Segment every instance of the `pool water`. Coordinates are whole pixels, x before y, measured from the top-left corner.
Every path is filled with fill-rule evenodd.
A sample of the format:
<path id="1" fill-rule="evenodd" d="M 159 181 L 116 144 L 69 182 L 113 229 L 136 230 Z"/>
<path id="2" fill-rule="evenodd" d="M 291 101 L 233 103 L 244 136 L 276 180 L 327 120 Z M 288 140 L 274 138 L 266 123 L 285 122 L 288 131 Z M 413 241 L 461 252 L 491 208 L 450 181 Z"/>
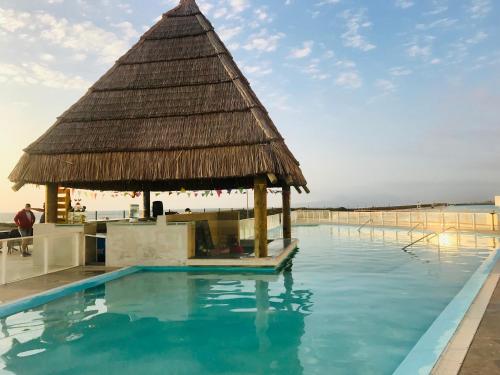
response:
<path id="1" fill-rule="evenodd" d="M 301 248 L 290 266 L 281 274 L 226 274 L 171 272 L 142 272 L 130 275 L 0 320 L 0 373 L 25 374 L 352 374 L 392 374 L 426 330 L 496 246 L 496 239 L 484 237 L 457 237 L 452 235 L 416 245 L 406 253 L 400 249 L 412 240 L 406 231 L 364 229 L 360 235 L 353 227 L 326 225 L 322 226 L 294 227 L 294 235 L 301 240 Z"/>

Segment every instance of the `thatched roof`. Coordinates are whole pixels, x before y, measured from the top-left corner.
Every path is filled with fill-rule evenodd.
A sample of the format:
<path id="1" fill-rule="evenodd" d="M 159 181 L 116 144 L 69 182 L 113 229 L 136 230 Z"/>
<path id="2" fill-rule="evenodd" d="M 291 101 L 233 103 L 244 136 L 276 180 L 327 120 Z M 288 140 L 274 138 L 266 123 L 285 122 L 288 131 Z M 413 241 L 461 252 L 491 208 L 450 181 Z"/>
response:
<path id="1" fill-rule="evenodd" d="M 9 178 L 19 186 L 26 183 L 37 184 L 58 183 L 67 187 L 86 188 L 98 190 L 164 190 L 251 187 L 254 175 L 273 174 L 278 177 L 277 185 L 305 186 L 306 182 L 296 160 L 286 146 L 282 137 L 210 23 L 200 11 L 194 0 L 181 0 L 180 5 L 167 13 L 75 104 L 68 109 L 45 134 L 28 147 Z"/>

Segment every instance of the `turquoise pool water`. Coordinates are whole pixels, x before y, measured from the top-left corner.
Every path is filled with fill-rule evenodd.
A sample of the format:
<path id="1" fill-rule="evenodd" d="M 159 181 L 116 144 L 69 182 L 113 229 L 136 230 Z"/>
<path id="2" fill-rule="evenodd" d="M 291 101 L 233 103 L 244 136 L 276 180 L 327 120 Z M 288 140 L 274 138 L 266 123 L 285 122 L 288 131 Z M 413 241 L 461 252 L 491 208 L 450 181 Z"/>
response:
<path id="1" fill-rule="evenodd" d="M 400 248 L 412 240 L 406 231 L 365 229 L 360 235 L 354 228 L 338 226 L 294 227 L 294 235 L 301 239 L 301 248 L 288 268 L 280 275 L 252 274 L 234 274 L 143 272 L 130 275 L 0 320 L 0 373 L 23 374 L 350 374 L 392 374 L 426 330 L 496 246 L 496 238 L 446 235 L 429 243 L 423 243 L 404 253 Z"/>

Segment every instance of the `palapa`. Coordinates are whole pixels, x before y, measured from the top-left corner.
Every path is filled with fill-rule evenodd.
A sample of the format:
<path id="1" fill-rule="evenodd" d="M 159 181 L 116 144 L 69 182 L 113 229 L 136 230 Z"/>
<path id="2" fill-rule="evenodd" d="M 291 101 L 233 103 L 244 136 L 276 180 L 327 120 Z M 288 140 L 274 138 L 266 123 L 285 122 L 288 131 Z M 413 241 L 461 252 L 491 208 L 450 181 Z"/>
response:
<path id="1" fill-rule="evenodd" d="M 66 187 L 125 191 L 236 188 L 253 186 L 255 176 L 271 174 L 276 175 L 275 186 L 306 186 L 299 164 L 286 146 L 282 137 L 209 21 L 201 12 L 194 0 L 182 0 L 178 6 L 165 14 L 108 72 L 95 83 L 81 99 L 67 110 L 46 133 L 28 147 L 9 178 L 19 187 L 25 184 L 58 184 Z"/>

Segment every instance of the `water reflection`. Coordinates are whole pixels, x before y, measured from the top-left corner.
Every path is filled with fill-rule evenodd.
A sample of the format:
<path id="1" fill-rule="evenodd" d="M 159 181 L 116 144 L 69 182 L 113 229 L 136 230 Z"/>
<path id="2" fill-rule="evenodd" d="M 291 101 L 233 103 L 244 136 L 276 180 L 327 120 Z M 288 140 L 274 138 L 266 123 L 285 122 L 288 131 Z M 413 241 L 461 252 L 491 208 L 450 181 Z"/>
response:
<path id="1" fill-rule="evenodd" d="M 304 319 L 310 313 L 312 294 L 309 290 L 295 290 L 292 272 L 288 269 L 281 275 L 213 275 L 197 273 L 161 273 L 149 272 L 129 276 L 45 305 L 28 313 L 21 313 L 0 321 L 2 335 L 0 339 L 0 369 L 16 374 L 52 373 L 55 368 L 62 372 L 69 371 L 73 374 L 86 373 L 199 373 L 264 374 L 275 373 L 300 374 L 304 371 L 299 358 L 299 347 L 304 331 Z"/>
<path id="2" fill-rule="evenodd" d="M 397 243 L 404 246 L 417 240 L 432 232 L 418 228 L 412 231 L 405 229 L 366 227 L 359 231 L 357 227 L 337 225 L 331 225 L 329 230 L 331 238 L 347 238 L 386 242 Z M 423 243 L 428 246 L 435 247 L 458 248 L 481 249 L 489 249 L 493 250 L 499 248 L 498 238 L 494 236 L 489 236 L 471 232 L 461 232 L 451 227 L 450 230 L 425 240 Z"/>

